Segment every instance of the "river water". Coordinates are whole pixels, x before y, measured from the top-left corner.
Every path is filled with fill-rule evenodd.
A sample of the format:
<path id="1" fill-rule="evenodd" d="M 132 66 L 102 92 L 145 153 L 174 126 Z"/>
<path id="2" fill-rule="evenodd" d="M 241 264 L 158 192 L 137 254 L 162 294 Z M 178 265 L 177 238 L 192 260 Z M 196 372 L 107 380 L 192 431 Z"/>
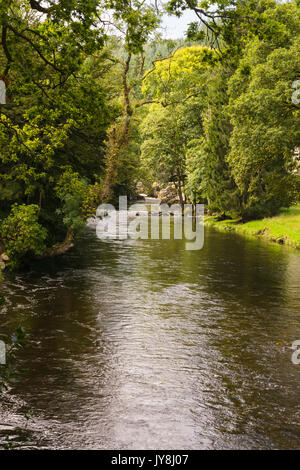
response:
<path id="1" fill-rule="evenodd" d="M 20 324 L 30 331 L 29 345 L 19 356 L 19 367 L 26 370 L 19 383 L 15 384 L 2 400 L 0 410 L 0 442 L 3 448 L 84 449 L 300 449 L 300 401 L 299 388 L 300 366 L 291 362 L 291 343 L 300 338 L 300 253 L 293 250 L 230 233 L 219 233 L 208 227 L 205 232 L 205 245 L 201 251 L 186 251 L 184 240 L 152 240 L 101 241 L 96 237 L 95 228 L 88 227 L 75 248 L 60 258 L 38 263 L 29 270 L 10 277 L 0 286 L 7 301 L 0 314 L 1 333 L 10 333 Z"/>

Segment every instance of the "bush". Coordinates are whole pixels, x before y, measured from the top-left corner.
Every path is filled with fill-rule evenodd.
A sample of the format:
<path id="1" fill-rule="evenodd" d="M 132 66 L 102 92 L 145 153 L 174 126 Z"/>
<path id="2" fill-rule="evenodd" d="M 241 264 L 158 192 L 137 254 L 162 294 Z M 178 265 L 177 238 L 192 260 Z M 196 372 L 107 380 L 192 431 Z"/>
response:
<path id="1" fill-rule="evenodd" d="M 8 265 L 13 268 L 17 268 L 22 259 L 27 255 L 41 255 L 46 248 L 45 241 L 47 237 L 47 230 L 38 223 L 38 215 L 39 207 L 36 205 L 22 205 L 14 204 L 8 217 L 1 222 L 0 229 L 0 237 L 6 253 L 8 255 L 9 259 Z"/>

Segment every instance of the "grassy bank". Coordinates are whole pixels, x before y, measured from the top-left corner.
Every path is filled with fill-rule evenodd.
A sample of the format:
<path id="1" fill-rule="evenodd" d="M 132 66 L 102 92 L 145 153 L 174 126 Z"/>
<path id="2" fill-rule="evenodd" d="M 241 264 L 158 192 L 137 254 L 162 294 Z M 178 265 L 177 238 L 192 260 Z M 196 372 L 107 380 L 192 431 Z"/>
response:
<path id="1" fill-rule="evenodd" d="M 204 224 L 211 225 L 220 230 L 232 230 L 236 232 L 261 238 L 274 242 L 290 246 L 295 248 L 300 249 L 300 204 L 287 209 L 282 209 L 278 215 L 274 217 L 251 221 L 243 224 L 236 220 L 217 221 L 215 217 L 206 216 Z"/>

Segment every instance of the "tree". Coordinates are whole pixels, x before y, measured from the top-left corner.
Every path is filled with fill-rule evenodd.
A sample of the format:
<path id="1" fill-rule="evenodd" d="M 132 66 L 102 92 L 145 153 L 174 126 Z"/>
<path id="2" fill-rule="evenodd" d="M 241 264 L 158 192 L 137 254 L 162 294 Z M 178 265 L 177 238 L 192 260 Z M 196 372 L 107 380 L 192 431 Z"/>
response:
<path id="1" fill-rule="evenodd" d="M 121 75 L 120 93 L 122 98 L 121 103 L 121 114 L 111 126 L 108 132 L 108 137 L 106 145 L 106 169 L 103 187 L 95 200 L 98 201 L 110 199 L 123 188 L 129 190 L 130 183 L 125 184 L 127 179 L 132 180 L 132 172 L 127 173 L 129 168 L 133 169 L 133 174 L 136 166 L 136 160 L 129 146 L 129 139 L 130 133 L 135 131 L 132 125 L 132 119 L 136 109 L 144 104 L 142 102 L 136 103 L 134 97 L 134 91 L 141 83 L 143 79 L 145 58 L 144 57 L 144 47 L 150 35 L 154 31 L 158 24 L 159 19 L 154 8 L 150 6 L 145 5 L 143 1 L 137 0 L 129 4 L 123 0 L 119 0 L 108 3 L 114 10 L 111 24 L 121 36 L 123 43 L 123 50 L 124 54 L 116 53 L 110 55 L 108 59 L 119 68 Z M 132 78 L 132 65 L 135 65 L 138 56 L 138 66 L 136 71 L 136 75 Z"/>
<path id="2" fill-rule="evenodd" d="M 299 198 L 299 190 L 293 170 L 295 165 L 294 158 L 295 148 L 300 146 L 300 108 L 292 103 L 292 84 L 300 70 L 300 9 L 295 3 L 287 3 L 268 10 L 263 14 L 278 34 L 252 39 L 247 45 L 244 55 L 229 85 L 230 101 L 229 111 L 233 128 L 230 144 L 231 148 L 227 160 L 240 193 L 240 213 L 244 219 L 272 215 L 282 206 L 288 206 Z"/>
<path id="3" fill-rule="evenodd" d="M 35 250 L 32 245 L 21 253 L 14 248 L 6 235 L 6 228 L 11 219 L 34 208 L 36 214 L 28 219 L 28 231 L 38 223 L 47 238 L 42 237 L 44 253 L 62 252 L 58 244 L 65 241 L 64 248 L 71 247 L 84 197 L 78 198 L 78 194 L 68 194 L 57 189 L 63 173 L 73 174 L 75 184 L 79 174 L 87 189 L 100 176 L 104 166 L 104 141 L 110 118 L 101 81 L 101 57 L 96 75 L 86 57 L 103 45 L 103 32 L 90 27 L 96 23 L 96 2 L 59 2 L 43 11 L 46 2 L 11 1 L 0 4 L 0 16 L 2 35 L 0 51 L 1 64 L 4 64 L 3 76 L 8 84 L 7 95 L 7 104 L 0 107 L 0 216 L 2 220 L 0 226 L 0 252 L 9 251 L 12 266 L 30 253 L 41 254 L 41 247 Z M 22 233 L 15 231 L 15 247 L 22 242 Z"/>
<path id="4" fill-rule="evenodd" d="M 154 66 L 145 77 L 142 88 L 146 99 L 157 104 L 152 107 L 142 126 L 142 132 L 144 139 L 142 146 L 142 159 L 149 167 L 154 168 L 154 179 L 161 182 L 174 181 L 177 186 L 179 198 L 182 206 L 184 202 L 183 192 L 186 176 L 186 154 L 190 140 L 199 139 L 203 136 L 203 123 L 202 116 L 206 93 L 206 89 L 212 69 L 216 61 L 216 53 L 207 47 L 197 45 L 179 49 L 165 58 L 154 62 Z"/>
<path id="5" fill-rule="evenodd" d="M 205 88 L 208 81 L 211 69 L 217 61 L 216 53 L 211 49 L 205 46 L 195 46 L 183 47 L 161 60 L 155 61 L 154 66 L 146 75 L 143 84 L 142 90 L 145 96 L 149 96 L 149 101 L 159 102 L 162 106 L 167 106 L 178 103 L 182 103 L 187 101 L 194 97 L 203 95 L 205 92 Z"/>
<path id="6" fill-rule="evenodd" d="M 203 137 L 200 139 L 195 139 L 190 142 L 187 154 L 187 195 L 194 203 L 206 201 L 211 212 L 222 212 L 235 211 L 238 204 L 236 188 L 227 163 L 226 158 L 229 148 L 229 141 L 232 127 L 230 121 L 230 116 L 227 110 L 228 98 L 227 92 L 228 80 L 231 72 L 224 67 L 219 66 L 211 70 L 210 79 L 206 87 L 206 94 L 203 101 L 201 118 L 203 127 Z"/>
<path id="7" fill-rule="evenodd" d="M 234 197 L 235 188 L 225 158 L 228 151 L 230 133 L 231 129 L 229 116 L 226 112 L 227 98 L 227 83 L 230 72 L 222 68 L 214 51 L 206 47 L 200 46 L 194 46 L 178 50 L 169 59 L 157 64 L 154 71 L 145 82 L 144 91 L 153 94 L 160 103 L 168 110 L 164 113 L 158 111 L 157 107 L 153 108 L 150 114 L 146 119 L 143 131 L 145 141 L 142 146 L 142 156 L 151 155 L 154 168 L 158 163 L 161 167 L 165 159 L 169 166 L 168 177 L 174 171 L 170 163 L 174 166 L 179 156 L 184 170 L 181 174 L 180 186 L 186 185 L 186 195 L 192 203 L 208 201 L 212 210 L 218 210 L 225 211 L 234 206 Z M 161 125 L 161 115 L 166 121 Z"/>
<path id="8" fill-rule="evenodd" d="M 184 196 L 183 192 L 185 171 L 186 129 L 186 123 L 184 119 L 183 108 L 179 109 L 179 105 L 165 108 L 156 104 L 151 107 L 150 111 L 142 124 L 142 132 L 143 142 L 141 148 L 141 160 L 144 166 L 152 173 L 154 180 L 163 183 L 171 181 L 175 182 L 177 189 L 180 202 L 183 208 L 184 202 Z"/>

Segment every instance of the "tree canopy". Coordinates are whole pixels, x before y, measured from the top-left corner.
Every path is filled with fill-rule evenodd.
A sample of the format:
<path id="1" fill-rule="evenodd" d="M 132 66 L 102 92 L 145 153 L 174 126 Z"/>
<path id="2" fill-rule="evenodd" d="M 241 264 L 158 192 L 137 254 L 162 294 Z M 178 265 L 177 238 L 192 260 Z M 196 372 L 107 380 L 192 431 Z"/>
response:
<path id="1" fill-rule="evenodd" d="M 135 197 L 137 182 L 176 183 L 181 201 L 205 202 L 210 212 L 239 216 L 243 220 L 274 214 L 283 206 L 289 206 L 299 199 L 299 177 L 297 173 L 297 151 L 300 147 L 298 87 L 300 76 L 300 6 L 298 1 L 278 4 L 272 0 L 218 1 L 193 2 L 189 0 L 170 0 L 166 10 L 178 16 L 186 9 L 195 11 L 195 22 L 190 25 L 187 38 L 173 41 L 161 39 L 158 29 L 162 12 L 156 7 L 138 0 L 129 3 L 124 0 L 59 0 L 55 1 L 9 0 L 0 2 L 0 77 L 6 88 L 6 104 L 0 105 L 0 253 L 8 253 L 10 266 L 15 267 L 29 256 L 50 256 L 63 252 L 73 244 L 73 239 L 100 202 L 116 199 L 119 194 Z"/>

